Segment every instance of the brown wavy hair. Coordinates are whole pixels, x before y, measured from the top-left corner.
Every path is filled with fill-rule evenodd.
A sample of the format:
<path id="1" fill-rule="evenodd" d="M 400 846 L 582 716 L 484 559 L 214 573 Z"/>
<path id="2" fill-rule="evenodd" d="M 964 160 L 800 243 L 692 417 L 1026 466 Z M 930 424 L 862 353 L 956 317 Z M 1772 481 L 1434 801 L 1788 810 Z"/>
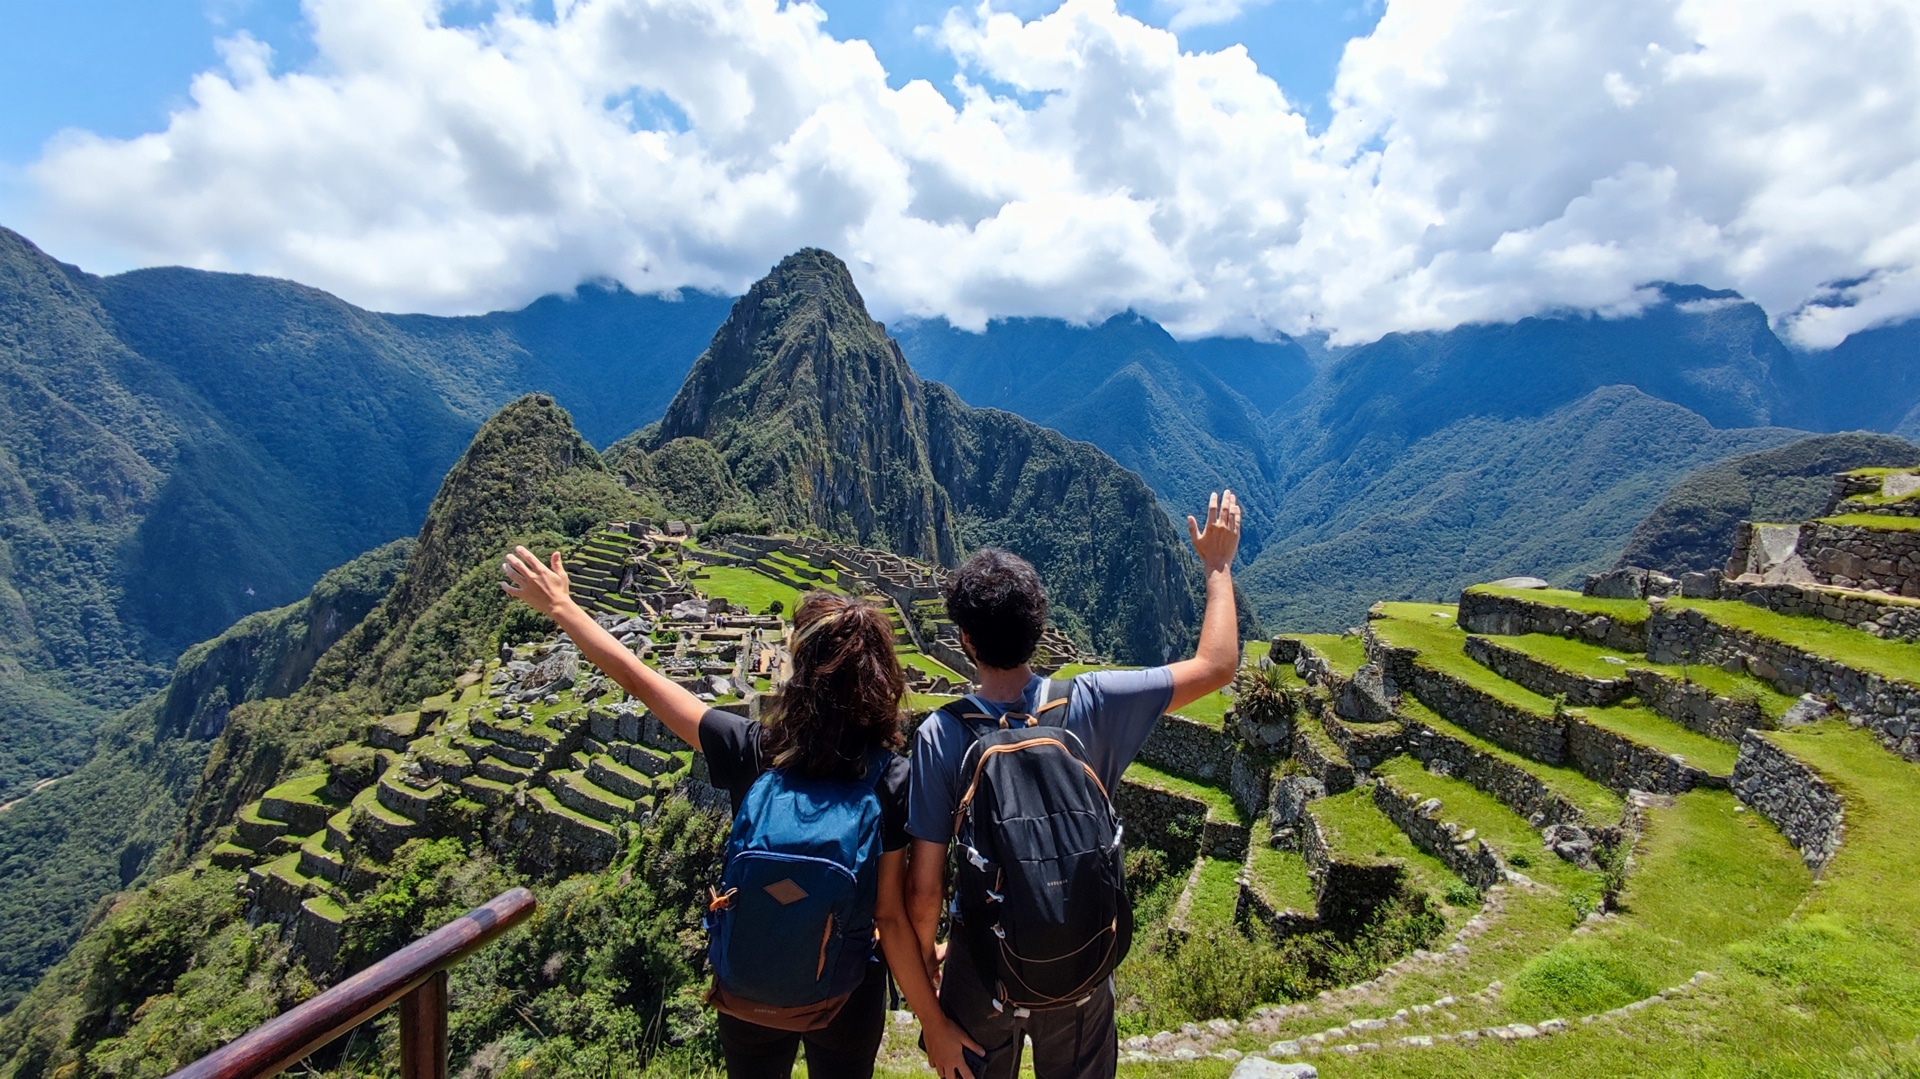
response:
<path id="1" fill-rule="evenodd" d="M 874 748 L 898 749 L 904 742 L 899 726 L 906 682 L 895 650 L 891 620 L 878 606 L 864 600 L 817 590 L 803 597 L 794 615 L 793 674 L 783 690 L 762 738 L 773 767 L 816 778 L 858 779 L 864 776 L 867 755 Z"/>

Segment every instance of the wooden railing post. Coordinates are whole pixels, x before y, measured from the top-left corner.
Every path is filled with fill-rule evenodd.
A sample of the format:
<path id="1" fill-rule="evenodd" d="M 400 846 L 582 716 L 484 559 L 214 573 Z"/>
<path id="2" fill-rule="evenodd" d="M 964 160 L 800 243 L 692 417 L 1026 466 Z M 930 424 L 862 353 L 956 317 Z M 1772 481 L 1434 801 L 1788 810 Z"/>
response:
<path id="1" fill-rule="evenodd" d="M 448 1079 L 448 973 L 441 969 L 403 998 L 400 1005 L 401 1079 Z"/>

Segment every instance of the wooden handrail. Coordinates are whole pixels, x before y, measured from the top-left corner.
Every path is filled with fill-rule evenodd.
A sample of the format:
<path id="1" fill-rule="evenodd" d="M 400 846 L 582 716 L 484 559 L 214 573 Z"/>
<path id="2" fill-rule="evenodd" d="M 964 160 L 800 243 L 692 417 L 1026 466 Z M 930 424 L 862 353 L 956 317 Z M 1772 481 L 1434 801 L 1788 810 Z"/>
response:
<path id="1" fill-rule="evenodd" d="M 447 1070 L 447 970 L 530 915 L 537 905 L 531 892 L 515 887 L 178 1071 L 168 1079 L 261 1079 L 277 1075 L 395 1003 L 401 1003 L 402 1070 L 404 1079 L 443 1079 Z"/>

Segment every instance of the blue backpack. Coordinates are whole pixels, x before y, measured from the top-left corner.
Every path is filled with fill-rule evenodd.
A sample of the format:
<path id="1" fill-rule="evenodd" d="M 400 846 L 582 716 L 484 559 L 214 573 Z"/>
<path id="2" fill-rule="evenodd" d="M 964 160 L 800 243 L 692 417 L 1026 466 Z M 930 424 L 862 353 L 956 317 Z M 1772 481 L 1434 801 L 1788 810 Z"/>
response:
<path id="1" fill-rule="evenodd" d="M 891 762 L 888 750 L 870 753 L 865 778 L 853 781 L 813 779 L 769 768 L 754 781 L 735 816 L 720 881 L 704 921 L 710 934 L 709 959 L 716 980 L 708 999 L 722 1012 L 764 1026 L 800 1032 L 826 1027 L 865 977 L 874 946 L 874 922 L 883 834 L 881 802 L 877 788 Z"/>

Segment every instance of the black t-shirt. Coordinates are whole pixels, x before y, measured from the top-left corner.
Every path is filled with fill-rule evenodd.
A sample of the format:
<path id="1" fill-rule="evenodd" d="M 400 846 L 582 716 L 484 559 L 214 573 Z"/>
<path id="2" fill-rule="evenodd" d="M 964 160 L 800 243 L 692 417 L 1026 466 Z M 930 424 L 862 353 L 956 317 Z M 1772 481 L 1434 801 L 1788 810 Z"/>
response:
<path id="1" fill-rule="evenodd" d="M 713 785 L 729 791 L 733 810 L 736 815 L 747 792 L 765 769 L 760 750 L 762 727 L 759 723 L 719 709 L 708 709 L 699 723 L 699 737 Z M 906 847 L 910 838 L 906 829 L 910 768 L 907 760 L 896 753 L 890 756 L 886 773 L 877 788 L 881 803 L 883 851 L 891 852 Z"/>

